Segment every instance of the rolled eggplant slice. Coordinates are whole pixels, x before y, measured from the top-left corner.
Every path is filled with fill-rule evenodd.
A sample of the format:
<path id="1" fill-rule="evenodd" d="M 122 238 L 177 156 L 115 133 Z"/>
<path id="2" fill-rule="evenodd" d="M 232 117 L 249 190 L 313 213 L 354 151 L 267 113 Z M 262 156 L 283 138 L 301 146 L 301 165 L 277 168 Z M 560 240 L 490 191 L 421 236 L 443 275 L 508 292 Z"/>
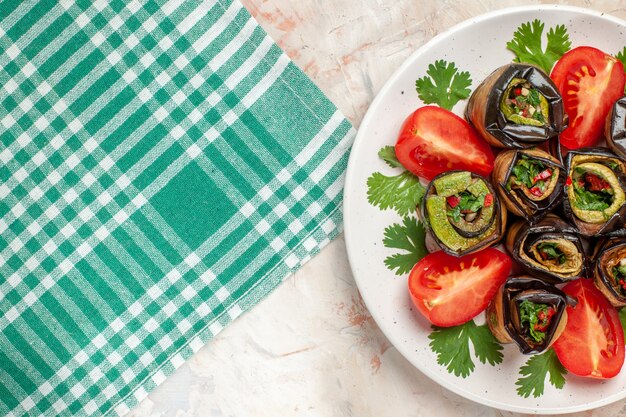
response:
<path id="1" fill-rule="evenodd" d="M 559 135 L 567 127 L 567 116 L 564 111 L 563 100 L 556 86 L 542 70 L 532 65 L 512 63 L 499 68 L 489 75 L 476 89 L 470 97 L 466 111 L 466 117 L 488 143 L 495 147 L 520 149 L 535 146 Z"/>
<path id="2" fill-rule="evenodd" d="M 605 131 L 605 136 L 609 148 L 619 156 L 626 159 L 626 96 L 624 96 L 615 102 L 606 120 Z"/>
<path id="3" fill-rule="evenodd" d="M 510 150 L 502 152 L 496 158 L 492 176 L 497 191 L 500 198 L 510 212 L 521 217 L 532 223 L 539 221 L 543 216 L 560 202 L 565 176 L 563 167 L 559 160 L 542 150 L 533 148 L 525 150 Z"/>
<path id="4" fill-rule="evenodd" d="M 422 217 L 429 232 L 438 246 L 447 253 L 457 256 L 461 256 L 481 249 L 496 243 L 503 236 L 506 219 L 506 210 L 500 207 L 500 203 L 490 183 L 485 178 L 467 171 L 450 171 L 441 174 L 434 178 L 427 188 L 425 197 L 422 203 Z"/>
<path id="5" fill-rule="evenodd" d="M 553 214 L 548 214 L 536 224 L 532 225 L 522 220 L 515 223 L 509 228 L 506 239 L 506 248 L 513 258 L 530 274 L 550 283 L 563 283 L 584 276 L 587 269 L 585 251 L 583 244 L 574 227 Z"/>
<path id="6" fill-rule="evenodd" d="M 566 307 L 571 300 L 561 290 L 538 279 L 528 276 L 509 277 L 486 309 L 486 315 L 488 327 L 497 339 L 503 343 L 516 343 L 522 353 L 527 354 L 541 353 L 546 350 L 556 341 L 563 331 L 567 322 L 567 316 Z"/>
<path id="7" fill-rule="evenodd" d="M 605 238 L 600 241 L 595 248 L 594 277 L 594 282 L 597 288 L 605 295 L 612 305 L 618 308 L 626 306 L 626 238 Z"/>
<path id="8" fill-rule="evenodd" d="M 564 212 L 577 228 L 580 234 L 587 236 L 603 235 L 624 227 L 626 220 L 626 163 L 607 148 L 596 147 L 569 151 L 566 157 L 566 163 L 567 179 L 565 185 L 565 197 L 563 203 Z"/>

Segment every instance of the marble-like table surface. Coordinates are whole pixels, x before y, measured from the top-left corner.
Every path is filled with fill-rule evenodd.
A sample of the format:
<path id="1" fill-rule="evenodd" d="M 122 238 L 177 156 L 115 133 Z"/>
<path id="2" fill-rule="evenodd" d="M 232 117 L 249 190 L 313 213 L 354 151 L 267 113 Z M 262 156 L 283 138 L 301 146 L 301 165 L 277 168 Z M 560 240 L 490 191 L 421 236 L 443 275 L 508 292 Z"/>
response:
<path id="1" fill-rule="evenodd" d="M 439 386 L 410 365 L 389 343 L 375 324 L 360 298 L 347 258 L 344 240 L 341 236 L 287 280 L 256 307 L 228 327 L 169 378 L 134 410 L 128 417 L 234 417 L 345 416 L 517 416 L 471 402 Z M 497 9 L 517 5 L 548 3 L 543 1 L 485 0 L 243 0 L 244 4 L 279 45 L 316 83 L 357 127 L 377 92 L 406 58 L 435 35 L 468 18 Z M 626 19 L 626 3 L 622 0 L 577 0 L 558 3 L 592 8 Z M 619 402 L 590 412 L 572 414 L 577 417 L 626 416 L 626 402 Z"/>

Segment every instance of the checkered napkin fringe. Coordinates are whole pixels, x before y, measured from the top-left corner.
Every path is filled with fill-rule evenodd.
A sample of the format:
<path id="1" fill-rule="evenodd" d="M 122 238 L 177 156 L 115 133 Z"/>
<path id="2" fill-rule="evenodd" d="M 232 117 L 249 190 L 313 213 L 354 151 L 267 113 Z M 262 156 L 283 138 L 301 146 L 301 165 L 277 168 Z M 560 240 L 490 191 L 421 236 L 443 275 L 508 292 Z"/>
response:
<path id="1" fill-rule="evenodd" d="M 295 67 L 236 0 L 174 1 L 65 1 L 0 1 L 0 416 L 123 415 L 225 326 L 252 306 L 338 234 L 343 176 L 354 131 L 346 120 L 302 72 Z"/>

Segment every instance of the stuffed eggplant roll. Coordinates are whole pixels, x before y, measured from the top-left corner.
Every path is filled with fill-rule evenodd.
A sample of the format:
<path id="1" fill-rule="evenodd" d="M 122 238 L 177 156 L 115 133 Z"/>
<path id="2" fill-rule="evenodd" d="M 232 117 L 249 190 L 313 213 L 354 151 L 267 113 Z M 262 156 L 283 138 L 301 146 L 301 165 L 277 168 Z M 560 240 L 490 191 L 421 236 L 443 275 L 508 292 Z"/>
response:
<path id="1" fill-rule="evenodd" d="M 525 150 L 509 150 L 500 153 L 496 159 L 493 174 L 493 179 L 498 195 L 509 211 L 514 214 L 523 217 L 529 222 L 534 223 L 538 221 L 550 210 L 560 202 L 564 180 L 564 169 L 559 161 L 548 153 L 542 150 L 534 148 Z"/>
<path id="2" fill-rule="evenodd" d="M 491 331 L 498 340 L 503 343 L 516 343 L 523 354 L 541 353 L 549 348 L 558 338 L 564 329 L 567 322 L 567 315 L 566 308 L 569 300 L 561 290 L 538 279 L 526 276 L 510 277 L 500 289 L 486 310 L 486 320 Z"/>
<path id="3" fill-rule="evenodd" d="M 605 295 L 612 305 L 619 308 L 626 306 L 626 238 L 606 238 L 599 242 L 595 250 L 594 278 L 596 287 Z"/>
<path id="4" fill-rule="evenodd" d="M 561 283 L 583 276 L 586 270 L 586 260 L 584 247 L 574 227 L 553 214 L 548 214 L 536 224 L 532 225 L 522 220 L 515 223 L 509 228 L 506 240 L 506 248 L 513 258 L 529 273 L 550 283 Z"/>
<path id="5" fill-rule="evenodd" d="M 433 179 L 427 188 L 425 197 L 422 203 L 422 215 L 429 232 L 438 246 L 447 253 L 457 256 L 461 256 L 482 249 L 499 241 L 503 234 L 506 221 L 506 210 L 500 207 L 500 203 L 491 185 L 485 178 L 467 171 L 451 171 L 439 175 Z"/>
<path id="6" fill-rule="evenodd" d="M 597 147 L 570 151 L 567 155 L 566 162 L 567 179 L 565 184 L 566 196 L 563 200 L 564 213 L 575 225 L 580 233 L 585 236 L 602 235 L 623 227 L 626 219 L 626 185 L 625 176 L 626 164 L 609 149 Z"/>
<path id="7" fill-rule="evenodd" d="M 625 96 L 617 100 L 607 118 L 605 128 L 605 135 L 609 148 L 619 156 L 622 158 L 626 158 L 626 96 Z"/>
<path id="8" fill-rule="evenodd" d="M 559 135 L 567 126 L 567 118 L 560 93 L 547 74 L 537 67 L 531 65 L 512 63 L 499 68 L 489 75 L 476 89 L 470 97 L 465 116 L 490 145 L 502 148 L 527 148 L 541 143 Z"/>

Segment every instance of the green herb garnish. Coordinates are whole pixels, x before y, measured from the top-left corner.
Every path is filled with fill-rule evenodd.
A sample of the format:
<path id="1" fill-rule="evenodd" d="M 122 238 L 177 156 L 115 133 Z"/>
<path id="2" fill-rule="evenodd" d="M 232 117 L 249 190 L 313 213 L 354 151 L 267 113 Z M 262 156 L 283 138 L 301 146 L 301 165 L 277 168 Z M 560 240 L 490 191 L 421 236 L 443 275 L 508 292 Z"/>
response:
<path id="1" fill-rule="evenodd" d="M 437 60 L 434 64 L 430 64 L 427 71 L 427 75 L 416 80 L 416 89 L 419 97 L 425 104 L 436 104 L 445 109 L 451 110 L 458 101 L 468 98 L 471 92 L 469 88 L 471 84 L 470 74 L 467 71 L 459 72 L 454 63 L 449 63 L 444 60 Z"/>
<path id="2" fill-rule="evenodd" d="M 405 216 L 415 211 L 417 206 L 421 201 L 425 193 L 425 187 L 420 184 L 418 177 L 407 171 L 395 176 L 387 176 L 377 172 L 373 173 L 367 180 L 368 191 L 367 193 L 369 202 L 383 210 L 390 208 L 394 209 L 400 216 Z"/>
<path id="3" fill-rule="evenodd" d="M 481 363 L 487 363 L 494 365 L 501 363 L 503 359 L 502 351 L 503 347 L 495 338 L 492 334 L 487 325 L 478 326 L 471 319 L 468 323 L 458 326 L 443 328 L 432 325 L 433 331 L 429 336 L 431 349 L 437 354 L 437 362 L 441 365 L 446 366 L 447 371 L 453 374 L 464 378 L 468 376 L 474 371 L 475 367 L 470 350 L 470 343 L 472 344 L 474 353 Z"/>
<path id="4" fill-rule="evenodd" d="M 404 167 L 398 160 L 396 155 L 394 146 L 388 145 L 390 146 L 385 146 L 379 150 L 378 155 L 381 159 L 387 163 L 390 167 L 395 168 L 400 168 L 404 169 Z"/>
<path id="5" fill-rule="evenodd" d="M 425 230 L 423 225 L 416 218 L 407 216 L 403 220 L 403 224 L 393 224 L 385 229 L 383 243 L 385 247 L 404 251 L 404 253 L 398 253 L 388 256 L 384 261 L 385 265 L 397 275 L 403 275 L 411 271 L 415 264 L 427 254 L 425 243 Z"/>
<path id="6" fill-rule="evenodd" d="M 549 30 L 546 36 L 547 40 L 545 51 L 542 48 L 542 36 L 545 25 L 537 19 L 531 22 L 524 23 L 514 32 L 513 39 L 507 43 L 506 47 L 516 55 L 514 62 L 523 62 L 536 65 L 543 69 L 547 73 L 549 74 L 555 62 L 566 52 L 571 48 L 571 43 L 565 25 L 559 25 Z"/>
<path id="7" fill-rule="evenodd" d="M 533 355 L 520 370 L 521 377 L 516 381 L 518 395 L 524 397 L 528 397 L 532 394 L 535 398 L 543 395 L 546 376 L 549 374 L 549 381 L 556 389 L 562 389 L 565 384 L 565 376 L 568 372 L 559 361 L 554 349 L 548 349 L 545 353 L 538 355 Z"/>

